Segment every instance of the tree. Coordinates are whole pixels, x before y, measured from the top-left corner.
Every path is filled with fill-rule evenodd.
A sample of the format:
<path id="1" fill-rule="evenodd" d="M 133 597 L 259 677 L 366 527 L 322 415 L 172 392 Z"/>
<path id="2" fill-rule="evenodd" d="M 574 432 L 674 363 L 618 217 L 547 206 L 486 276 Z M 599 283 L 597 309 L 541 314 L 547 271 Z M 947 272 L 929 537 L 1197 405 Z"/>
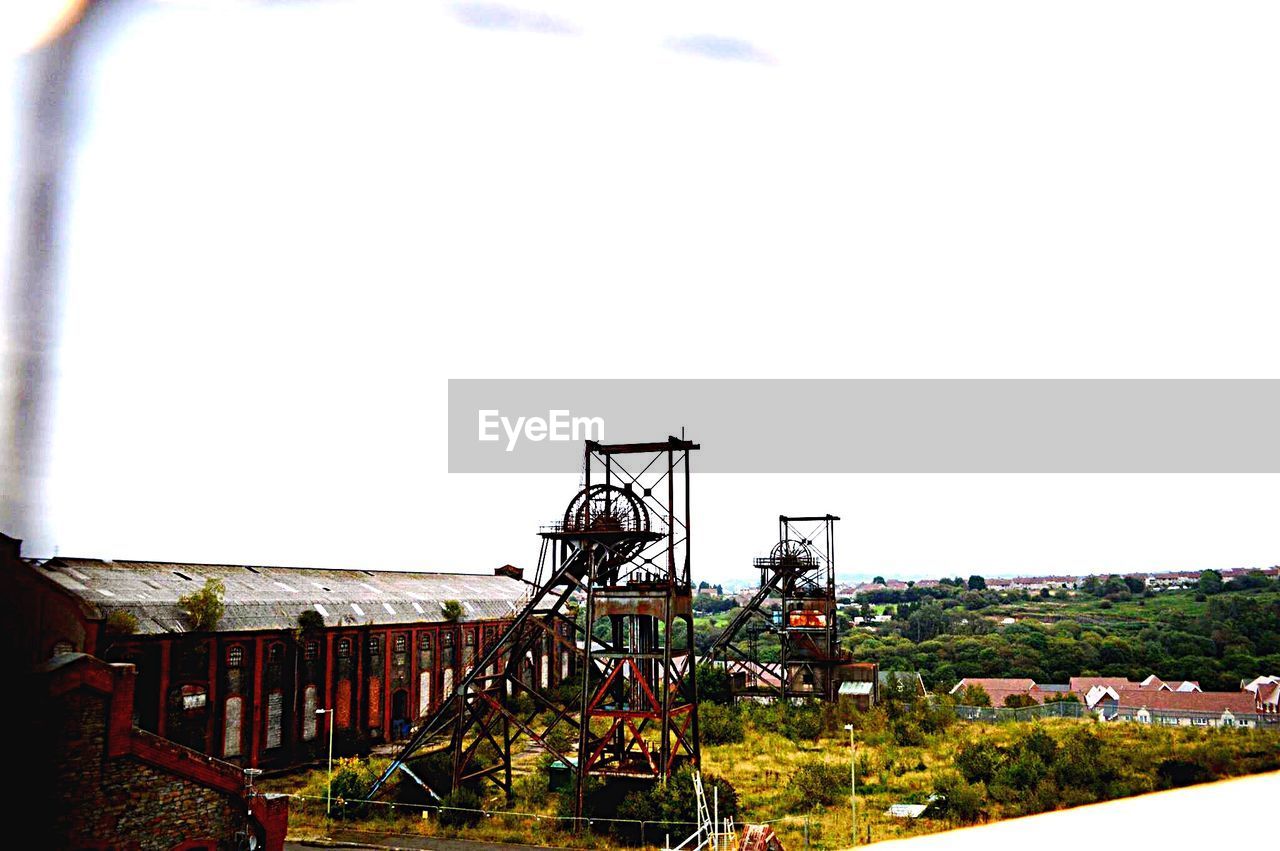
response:
<path id="1" fill-rule="evenodd" d="M 463 616 L 463 608 L 460 602 L 456 600 L 446 600 L 441 604 L 442 615 L 445 621 L 456 622 Z"/>
<path id="2" fill-rule="evenodd" d="M 873 584 L 883 585 L 887 584 L 885 578 L 882 576 L 876 576 L 873 580 Z"/>
<path id="3" fill-rule="evenodd" d="M 104 624 L 107 634 L 112 637 L 116 637 L 134 634 L 138 627 L 138 621 L 135 615 L 125 609 L 113 609 L 107 617 Z"/>
<path id="4" fill-rule="evenodd" d="M 969 824 L 985 817 L 985 795 L 979 785 L 966 783 L 956 772 L 945 772 L 935 784 L 933 800 L 926 813 L 931 817 L 941 817 L 953 822 Z"/>
<path id="5" fill-rule="evenodd" d="M 744 728 L 740 714 L 735 706 L 707 703 L 699 705 L 699 733 L 701 742 L 707 744 L 721 744 L 742 742 L 744 738 Z"/>
<path id="6" fill-rule="evenodd" d="M 1208 595 L 1218 594 L 1222 591 L 1223 581 L 1221 574 L 1214 570 L 1204 570 L 1200 575 L 1197 587 L 1199 592 Z"/>
<path id="7" fill-rule="evenodd" d="M 989 694 L 981 686 L 974 684 L 967 684 L 957 695 L 959 705 L 967 706 L 991 707 L 991 700 Z"/>
<path id="8" fill-rule="evenodd" d="M 698 663 L 696 673 L 699 697 L 700 701 L 725 705 L 732 704 L 733 700 L 729 676 L 723 667 L 707 663 Z"/>
<path id="9" fill-rule="evenodd" d="M 1107 579 L 1100 593 L 1105 596 L 1110 597 L 1114 599 L 1121 596 L 1127 597 L 1129 593 L 1129 588 L 1124 579 L 1121 577 L 1113 575 Z"/>
<path id="10" fill-rule="evenodd" d="M 204 632 L 213 630 L 225 612 L 224 600 L 225 594 L 225 586 L 222 580 L 212 577 L 207 579 L 201 589 L 178 598 L 178 605 L 186 614 L 194 631 Z"/>
<path id="11" fill-rule="evenodd" d="M 967 589 L 974 591 L 978 591 L 985 590 L 987 587 L 985 580 L 982 576 L 977 575 L 973 575 L 968 578 Z"/>
<path id="12" fill-rule="evenodd" d="M 298 615 L 297 620 L 298 627 L 304 631 L 320 629 L 324 628 L 324 618 L 316 609 L 305 609 Z"/>
<path id="13" fill-rule="evenodd" d="M 1023 694 L 1015 693 L 1007 696 L 1004 702 L 1004 706 L 1010 708 L 1022 708 L 1037 705 L 1037 701 L 1028 694 Z"/>

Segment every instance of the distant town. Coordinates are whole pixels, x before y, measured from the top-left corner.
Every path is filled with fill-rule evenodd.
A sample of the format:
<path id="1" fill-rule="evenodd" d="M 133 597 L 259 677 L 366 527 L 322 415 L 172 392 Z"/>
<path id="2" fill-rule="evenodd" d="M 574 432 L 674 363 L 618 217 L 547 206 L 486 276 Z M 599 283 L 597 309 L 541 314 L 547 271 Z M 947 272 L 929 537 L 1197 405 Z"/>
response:
<path id="1" fill-rule="evenodd" d="M 1045 590 L 1078 590 L 1091 580 L 1104 583 L 1113 576 L 1131 580 L 1141 580 L 1146 587 L 1156 589 L 1191 588 L 1198 583 L 1203 570 L 1183 570 L 1156 572 L 1102 573 L 1082 575 L 1046 575 L 1003 577 L 983 577 L 983 587 L 998 590 L 1020 590 L 1030 592 Z M 944 585 L 967 585 L 970 580 L 962 578 L 902 579 L 877 576 L 872 578 L 858 577 L 841 577 L 837 579 L 836 596 L 852 598 L 858 595 L 882 591 L 901 591 L 912 588 L 934 588 Z M 740 598 L 741 603 L 747 602 L 753 594 L 754 584 L 737 580 L 731 580 L 723 583 L 699 583 L 698 593 Z M 1214 571 L 1227 581 L 1258 573 L 1271 579 L 1280 576 L 1280 565 L 1263 568 L 1233 568 Z"/>

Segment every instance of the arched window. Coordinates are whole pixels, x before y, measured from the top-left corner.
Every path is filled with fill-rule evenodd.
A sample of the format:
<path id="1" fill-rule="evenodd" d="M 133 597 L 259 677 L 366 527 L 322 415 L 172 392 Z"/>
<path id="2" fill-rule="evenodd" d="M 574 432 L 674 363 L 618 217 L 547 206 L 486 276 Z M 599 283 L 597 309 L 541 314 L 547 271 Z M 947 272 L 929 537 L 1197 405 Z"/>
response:
<path id="1" fill-rule="evenodd" d="M 348 658 L 351 656 L 352 646 L 350 639 L 346 638 L 343 638 L 338 641 L 337 653 L 340 658 Z"/>
<path id="2" fill-rule="evenodd" d="M 230 668 L 240 668 L 243 663 L 244 648 L 239 644 L 230 646 L 227 653 L 227 666 Z"/>
<path id="3" fill-rule="evenodd" d="M 407 646 L 408 640 L 406 635 L 402 634 L 395 635 L 394 646 L 395 653 L 402 653 L 407 652 Z"/>
<path id="4" fill-rule="evenodd" d="M 281 643 L 276 643 L 270 646 L 268 656 L 268 660 L 270 663 L 277 664 L 283 661 L 284 649 L 284 645 Z"/>
<path id="5" fill-rule="evenodd" d="M 313 661 L 317 659 L 319 655 L 319 643 L 316 641 L 309 641 L 305 643 L 304 650 L 304 658 L 308 661 Z"/>
<path id="6" fill-rule="evenodd" d="M 381 653 L 381 639 L 377 636 L 370 636 L 368 640 L 368 653 L 376 655 Z"/>

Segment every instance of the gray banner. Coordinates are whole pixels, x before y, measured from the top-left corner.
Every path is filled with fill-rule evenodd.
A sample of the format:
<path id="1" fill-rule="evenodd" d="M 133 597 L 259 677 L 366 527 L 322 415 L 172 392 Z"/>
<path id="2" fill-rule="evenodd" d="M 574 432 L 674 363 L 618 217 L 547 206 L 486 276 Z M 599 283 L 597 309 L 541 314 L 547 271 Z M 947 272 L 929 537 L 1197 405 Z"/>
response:
<path id="1" fill-rule="evenodd" d="M 703 446 L 692 461 L 696 472 L 807 473 L 1101 473 L 1280 473 L 1280 452 L 1274 435 L 1280 416 L 1280 380 L 575 380 L 450 379 L 449 384 L 449 471 L 460 473 L 543 473 L 576 471 L 580 465 L 585 437 L 615 443 L 659 440 L 682 432 Z"/>

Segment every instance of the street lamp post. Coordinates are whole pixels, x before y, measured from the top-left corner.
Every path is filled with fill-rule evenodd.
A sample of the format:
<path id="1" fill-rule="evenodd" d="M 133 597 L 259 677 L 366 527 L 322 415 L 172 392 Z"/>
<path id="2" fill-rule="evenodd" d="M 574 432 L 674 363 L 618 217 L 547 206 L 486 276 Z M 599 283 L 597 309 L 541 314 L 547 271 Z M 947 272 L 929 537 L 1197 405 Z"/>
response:
<path id="1" fill-rule="evenodd" d="M 850 733 L 851 799 L 851 825 L 853 846 L 857 846 L 856 799 L 856 747 L 854 739 L 854 728 L 852 724 L 845 724 L 844 729 Z"/>
<path id="2" fill-rule="evenodd" d="M 329 732 L 328 741 L 328 778 L 326 796 L 326 818 L 331 817 L 332 785 L 332 768 L 333 746 L 334 719 L 333 717 L 334 709 L 316 709 L 316 715 L 327 715 Z"/>

